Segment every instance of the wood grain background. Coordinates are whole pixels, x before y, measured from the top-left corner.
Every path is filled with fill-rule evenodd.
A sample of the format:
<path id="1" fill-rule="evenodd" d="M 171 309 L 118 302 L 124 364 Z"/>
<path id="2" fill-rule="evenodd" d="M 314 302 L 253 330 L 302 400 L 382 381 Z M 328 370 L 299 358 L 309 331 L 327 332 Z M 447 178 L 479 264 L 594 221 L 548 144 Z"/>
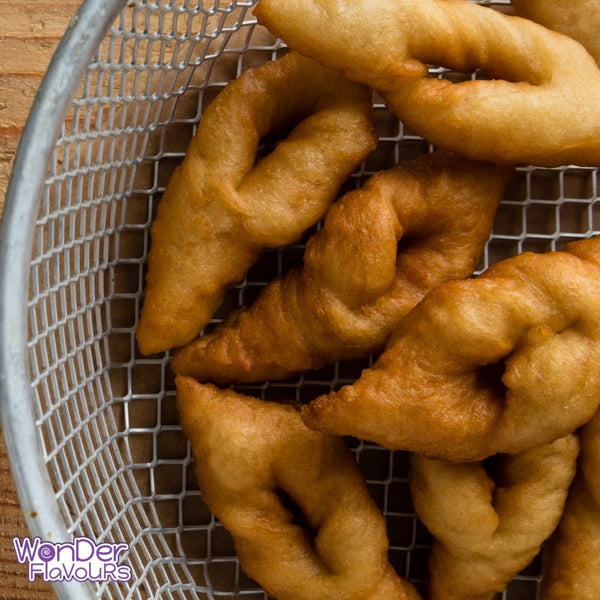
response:
<path id="1" fill-rule="evenodd" d="M 80 5 L 79 0 L 0 0 L 0 211 L 2 211 L 13 160 L 23 128 L 36 93 L 51 58 L 70 20 Z M 12 541 L 13 536 L 29 536 L 20 507 L 11 475 L 3 440 L 0 436 L 0 600 L 43 600 L 55 598 L 51 585 L 40 580 L 30 583 L 27 579 L 27 567 L 16 562 Z"/>

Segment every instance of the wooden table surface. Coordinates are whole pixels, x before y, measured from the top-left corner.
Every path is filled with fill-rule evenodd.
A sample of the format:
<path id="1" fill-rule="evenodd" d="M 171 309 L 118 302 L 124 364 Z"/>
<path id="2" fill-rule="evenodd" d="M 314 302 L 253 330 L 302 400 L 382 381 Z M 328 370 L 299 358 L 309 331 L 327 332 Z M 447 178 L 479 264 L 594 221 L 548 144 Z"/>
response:
<path id="1" fill-rule="evenodd" d="M 80 5 L 80 0 L 0 0 L 0 212 L 3 206 L 12 163 L 21 133 L 35 95 L 52 55 L 64 32 L 69 21 Z M 0 600 L 13 600 L 30 599 L 43 600 L 55 598 L 51 585 L 40 580 L 30 583 L 27 579 L 27 566 L 17 564 L 11 539 L 16 536 L 23 537 L 29 535 L 21 511 L 10 471 L 4 443 L 0 437 Z"/>

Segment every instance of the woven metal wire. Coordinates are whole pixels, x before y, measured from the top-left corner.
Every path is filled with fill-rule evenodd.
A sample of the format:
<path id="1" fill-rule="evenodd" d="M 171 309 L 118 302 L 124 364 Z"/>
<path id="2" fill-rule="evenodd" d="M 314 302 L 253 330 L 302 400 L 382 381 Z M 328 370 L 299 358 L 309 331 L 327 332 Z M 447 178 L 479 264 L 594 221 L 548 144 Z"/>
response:
<path id="1" fill-rule="evenodd" d="M 190 448 L 178 426 L 168 354 L 150 358 L 139 355 L 134 338 L 142 298 L 150 228 L 158 201 L 174 168 L 179 164 L 205 107 L 229 81 L 247 68 L 277 57 L 285 48 L 256 24 L 251 11 L 254 1 L 135 0 L 127 3 L 90 63 L 56 142 L 35 227 L 29 278 L 28 345 L 35 424 L 61 516 L 69 534 L 131 545 L 125 559 L 134 572 L 130 582 L 92 584 L 98 598 L 180 598 L 265 599 L 265 593 L 241 571 L 229 535 L 204 505 L 193 475 Z M 522 167 L 507 190 L 478 271 L 503 258 L 527 250 L 541 251 L 561 248 L 567 241 L 600 233 L 600 209 L 596 169 Z M 407 454 L 356 441 L 352 446 L 373 495 L 388 519 L 391 560 L 398 572 L 424 589 L 429 535 L 414 515 L 407 488 Z M 351 178 L 348 186 L 357 186 L 370 174 L 430 150 L 428 143 L 410 133 L 374 98 L 380 145 Z M 332 365 L 318 372 L 282 382 L 242 386 L 239 390 L 266 398 L 285 397 L 305 401 L 355 378 L 372 359 Z M 283 249 L 270 250 L 230 292 L 212 323 L 218 323 L 231 307 L 251 303 L 266 284 L 302 260 L 302 242 Z M 538 559 L 500 596 L 506 600 L 537 599 L 540 567 Z M 485 2 L 504 9 L 505 2 Z M 454 76 L 440 69 L 439 77 Z"/>

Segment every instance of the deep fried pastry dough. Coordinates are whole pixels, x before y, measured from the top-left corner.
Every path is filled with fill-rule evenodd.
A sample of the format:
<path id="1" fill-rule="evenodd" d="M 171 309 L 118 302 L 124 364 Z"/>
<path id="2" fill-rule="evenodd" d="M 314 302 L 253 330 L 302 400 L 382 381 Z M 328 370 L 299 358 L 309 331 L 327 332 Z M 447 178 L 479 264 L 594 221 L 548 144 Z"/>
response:
<path id="1" fill-rule="evenodd" d="M 576 2 L 572 0 L 512 0 L 512 4 L 518 15 L 532 20 L 546 27 L 567 35 L 581 43 L 598 63 L 600 63 L 600 39 L 598 33 L 600 29 L 600 0 L 580 0 Z"/>
<path id="2" fill-rule="evenodd" d="M 416 514 L 435 538 L 429 558 L 429 600 L 491 600 L 505 589 L 509 581 L 530 563 L 540 550 L 542 544 L 553 532 L 561 517 L 570 484 L 575 474 L 579 443 L 574 434 L 553 442 L 518 454 L 494 457 L 490 474 L 482 463 L 453 463 L 416 454 L 412 454 L 409 481 Z"/>
<path id="3" fill-rule="evenodd" d="M 376 146 L 376 136 L 372 120 L 371 93 L 366 87 L 349 81 L 340 73 L 291 52 L 284 57 L 248 71 L 229 84 L 207 108 L 182 163 L 173 175 L 159 204 L 157 217 L 151 229 L 152 243 L 148 259 L 145 299 L 137 332 L 137 339 L 142 354 L 156 353 L 188 342 L 197 336 L 221 303 L 227 287 L 240 279 L 265 247 L 274 247 L 296 241 L 305 230 L 319 219 L 336 196 L 341 184 L 353 170 Z M 262 139 L 287 132 L 295 125 L 291 133 L 255 165 L 257 149 Z"/>
<path id="4" fill-rule="evenodd" d="M 308 426 L 335 434 L 347 434 L 377 442 L 390 449 L 405 449 L 457 461 L 479 460 L 496 453 L 514 453 L 563 437 L 590 419 L 600 401 L 600 237 L 568 244 L 565 251 L 539 254 L 527 253 L 501 261 L 475 279 L 448 282 L 434 289 L 407 315 L 372 368 L 364 370 L 356 382 L 330 394 L 319 397 L 302 410 Z"/>
<path id="5" fill-rule="evenodd" d="M 542 600 L 597 600 L 600 596 L 600 409 L 591 420 L 580 431 L 581 446 L 579 468 L 568 497 L 564 513 L 557 530 L 552 537 L 544 556 L 542 591 L 541 596 Z"/>
<path id="6" fill-rule="evenodd" d="M 578 42 L 529 20 L 513 16 L 464 0 L 397 0 L 393 2 L 376 2 L 372 0 L 261 0 L 255 11 L 259 21 L 291 47 L 328 65 L 344 70 L 350 77 L 367 83 L 381 92 L 388 105 L 403 122 L 438 148 L 455 151 L 473 159 L 514 164 L 523 162 L 547 166 L 575 163 L 595 166 L 600 164 L 600 71 L 592 58 Z M 446 79 L 427 77 L 429 63 L 468 73 L 481 68 L 490 79 L 470 80 L 455 84 Z"/>
<path id="7" fill-rule="evenodd" d="M 314 600 L 319 598 L 353 600 L 418 600 L 418 595 L 409 583 L 398 577 L 387 559 L 388 543 L 385 520 L 372 498 L 356 462 L 342 439 L 307 430 L 294 406 L 265 401 L 200 383 L 191 378 L 179 376 L 176 380 L 178 409 L 182 428 L 190 440 L 195 463 L 195 470 L 203 499 L 232 535 L 242 568 L 270 594 L 281 600 Z M 285 502 L 286 496 L 301 512 L 307 525 L 301 525 Z"/>
<path id="8" fill-rule="evenodd" d="M 372 176 L 361 189 L 350 192 L 328 209 L 322 229 L 309 240 L 304 257 L 304 265 L 271 282 L 249 309 L 237 313 L 221 327 L 187 346 L 174 355 L 170 366 L 176 372 L 219 383 L 242 382 L 282 378 L 338 360 L 362 357 L 381 349 L 400 319 L 432 288 L 449 279 L 466 277 L 473 272 L 492 227 L 495 213 L 511 170 L 474 162 L 444 153 L 434 153 Z M 398 254 L 398 243 L 401 239 L 403 244 Z"/>

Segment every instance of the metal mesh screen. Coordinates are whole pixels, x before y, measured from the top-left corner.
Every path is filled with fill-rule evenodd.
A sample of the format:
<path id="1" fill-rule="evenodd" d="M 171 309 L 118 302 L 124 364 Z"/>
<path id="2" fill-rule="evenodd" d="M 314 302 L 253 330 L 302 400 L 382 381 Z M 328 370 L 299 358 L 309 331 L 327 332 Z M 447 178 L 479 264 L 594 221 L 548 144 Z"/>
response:
<path id="1" fill-rule="evenodd" d="M 66 526 L 73 535 L 131 544 L 125 559 L 134 575 L 129 583 L 96 584 L 98 598 L 212 598 L 258 600 L 267 596 L 240 570 L 229 535 L 203 504 L 192 471 L 190 449 L 178 426 L 168 355 L 146 358 L 137 353 L 134 337 L 142 297 L 150 224 L 170 174 L 181 160 L 204 109 L 229 80 L 246 69 L 276 57 L 284 49 L 278 41 L 254 24 L 250 1 L 135 0 L 128 3 L 91 62 L 58 139 L 36 225 L 33 256 L 30 269 L 29 350 L 35 417 L 46 462 Z M 543 169 L 521 167 L 508 189 L 478 269 L 521 251 L 558 249 L 571 239 L 600 233 L 597 170 L 578 168 Z M 413 514 L 406 481 L 407 455 L 355 441 L 353 447 L 373 495 L 388 519 L 392 565 L 424 590 L 429 535 Z M 356 187 L 370 174 L 430 150 L 428 144 L 407 130 L 374 98 L 380 145 L 348 182 Z M 355 378 L 371 359 L 332 366 L 293 380 L 237 388 L 264 398 L 290 398 L 305 401 Z M 304 244 L 266 252 L 263 258 L 231 292 L 213 322 L 218 322 L 231 307 L 252 302 L 261 288 L 301 260 Z M 513 600 L 536 599 L 540 567 L 538 559 L 508 587 L 502 598 Z M 459 77 L 440 70 L 439 77 Z"/>

